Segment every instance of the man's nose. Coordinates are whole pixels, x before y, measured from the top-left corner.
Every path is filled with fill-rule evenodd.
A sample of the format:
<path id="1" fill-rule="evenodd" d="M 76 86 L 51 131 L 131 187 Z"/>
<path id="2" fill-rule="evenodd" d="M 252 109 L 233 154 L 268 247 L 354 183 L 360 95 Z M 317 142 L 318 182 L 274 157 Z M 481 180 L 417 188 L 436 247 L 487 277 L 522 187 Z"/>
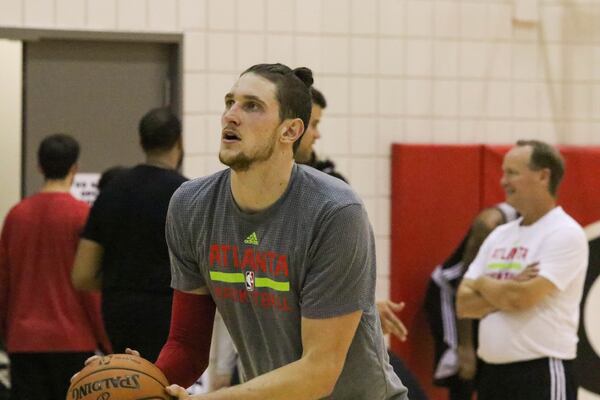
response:
<path id="1" fill-rule="evenodd" d="M 223 122 L 227 124 L 230 123 L 239 124 L 239 112 L 238 114 L 239 109 L 236 104 L 235 104 L 230 107 L 225 109 L 223 113 L 222 118 Z"/>

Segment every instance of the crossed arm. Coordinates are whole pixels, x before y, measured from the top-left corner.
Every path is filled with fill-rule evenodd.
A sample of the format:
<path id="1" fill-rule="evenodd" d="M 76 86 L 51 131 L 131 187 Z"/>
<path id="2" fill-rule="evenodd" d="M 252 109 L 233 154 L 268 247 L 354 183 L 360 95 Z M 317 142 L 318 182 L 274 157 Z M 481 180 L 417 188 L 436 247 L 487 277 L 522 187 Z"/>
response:
<path id="1" fill-rule="evenodd" d="M 470 279 L 463 279 L 457 294 L 457 313 L 460 318 L 468 318 L 479 319 L 491 312 L 499 310 L 509 312 L 522 311 L 532 308 L 557 289 L 551 281 L 537 274 L 536 264 L 531 264 L 516 279 L 506 280 L 501 280 L 486 276 L 482 276 L 474 280 Z"/>

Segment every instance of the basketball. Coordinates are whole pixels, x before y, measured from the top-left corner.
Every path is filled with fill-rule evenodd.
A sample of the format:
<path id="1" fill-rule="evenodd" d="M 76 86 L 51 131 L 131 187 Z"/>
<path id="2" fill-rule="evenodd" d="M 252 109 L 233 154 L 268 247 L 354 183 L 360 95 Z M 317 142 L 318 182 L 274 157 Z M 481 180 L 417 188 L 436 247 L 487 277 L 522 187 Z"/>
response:
<path id="1" fill-rule="evenodd" d="M 96 359 L 81 370 L 70 386 L 67 395 L 67 400 L 169 400 L 173 398 L 167 394 L 164 388 L 170 384 L 160 369 L 148 361 L 140 357 L 128 354 L 113 354 Z"/>

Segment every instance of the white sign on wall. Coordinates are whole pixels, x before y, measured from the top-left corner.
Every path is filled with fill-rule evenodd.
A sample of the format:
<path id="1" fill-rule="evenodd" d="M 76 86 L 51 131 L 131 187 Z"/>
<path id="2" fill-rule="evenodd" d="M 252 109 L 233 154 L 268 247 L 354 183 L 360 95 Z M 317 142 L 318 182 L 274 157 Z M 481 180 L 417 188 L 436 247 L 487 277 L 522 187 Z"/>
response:
<path id="1" fill-rule="evenodd" d="M 78 199 L 86 202 L 91 205 L 92 205 L 98 195 L 98 182 L 100 178 L 101 174 L 97 173 L 76 173 L 73 184 L 71 188 L 71 193 L 74 197 Z"/>

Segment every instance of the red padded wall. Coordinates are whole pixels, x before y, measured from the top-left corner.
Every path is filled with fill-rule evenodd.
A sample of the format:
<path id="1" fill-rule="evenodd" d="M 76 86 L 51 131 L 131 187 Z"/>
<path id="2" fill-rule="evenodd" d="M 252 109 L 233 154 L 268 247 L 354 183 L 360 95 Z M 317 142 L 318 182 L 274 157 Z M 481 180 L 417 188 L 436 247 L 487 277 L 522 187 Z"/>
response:
<path id="1" fill-rule="evenodd" d="M 404 359 L 430 394 L 435 390 L 430 384 L 432 373 L 432 343 L 423 313 L 421 312 L 425 290 L 431 271 L 436 264 L 442 262 L 459 242 L 479 209 L 480 167 L 482 162 L 481 147 L 476 145 L 452 146 L 409 145 L 394 145 L 392 161 L 392 207 L 391 294 L 393 300 L 406 302 L 406 306 L 401 315 L 410 332 L 408 343 L 393 342 L 393 350 Z"/>

